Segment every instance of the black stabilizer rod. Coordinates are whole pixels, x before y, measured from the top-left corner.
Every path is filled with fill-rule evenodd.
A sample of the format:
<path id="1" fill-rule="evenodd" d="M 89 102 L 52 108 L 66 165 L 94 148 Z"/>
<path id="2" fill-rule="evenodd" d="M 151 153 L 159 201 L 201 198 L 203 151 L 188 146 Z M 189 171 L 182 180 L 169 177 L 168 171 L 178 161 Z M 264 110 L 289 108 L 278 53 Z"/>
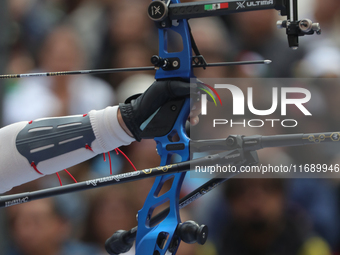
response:
<path id="1" fill-rule="evenodd" d="M 283 147 L 307 145 L 325 143 L 336 142 L 340 142 L 340 132 L 323 132 L 325 133 L 293 134 L 282 135 L 266 136 L 253 136 L 243 137 L 243 148 L 246 150 L 258 150 L 263 148 L 274 147 Z"/>
<path id="2" fill-rule="evenodd" d="M 213 151 L 226 150 L 230 150 L 234 149 L 241 148 L 240 144 L 235 143 L 239 138 L 242 139 L 242 147 L 245 152 L 246 151 L 260 150 L 261 149 L 271 147 L 282 147 L 297 146 L 306 145 L 335 142 L 340 142 L 340 131 L 334 131 L 336 132 L 313 133 L 303 134 L 305 133 L 295 134 L 288 134 L 268 136 L 255 135 L 253 136 L 236 136 L 232 135 L 227 138 L 220 139 L 200 140 L 190 140 L 190 151 L 193 152 Z"/>
<path id="3" fill-rule="evenodd" d="M 134 240 L 135 240 L 137 232 L 137 227 L 135 227 L 128 231 L 120 230 L 119 230 L 113 234 L 110 238 L 106 240 L 105 244 L 105 248 L 109 255 L 116 255 L 127 252 L 132 248 Z"/>

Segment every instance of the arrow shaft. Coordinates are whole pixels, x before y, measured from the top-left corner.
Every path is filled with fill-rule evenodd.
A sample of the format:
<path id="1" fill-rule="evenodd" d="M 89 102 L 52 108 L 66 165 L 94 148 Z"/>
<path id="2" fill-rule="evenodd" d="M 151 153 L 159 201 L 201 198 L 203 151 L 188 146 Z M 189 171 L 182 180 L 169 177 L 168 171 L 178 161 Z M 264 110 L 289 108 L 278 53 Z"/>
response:
<path id="1" fill-rule="evenodd" d="M 121 68 L 102 69 L 90 70 L 81 70 L 71 71 L 51 72 L 34 73 L 20 74 L 16 74 L 0 75 L 0 79 L 21 78 L 33 77 L 54 76 L 70 75 L 91 74 L 95 74 L 116 73 L 120 72 L 141 71 L 146 71 L 155 70 L 155 67 L 151 66 L 146 66 L 148 67 L 141 67 Z"/>
<path id="2" fill-rule="evenodd" d="M 147 66 L 146 67 L 142 67 L 120 68 L 101 69 L 91 70 L 81 70 L 71 71 L 49 72 L 32 73 L 20 74 L 12 74 L 0 75 L 0 79 L 8 79 L 19 78 L 36 77 L 57 76 L 70 75 L 93 74 L 97 74 L 116 73 L 120 72 L 141 71 L 147 71 L 156 70 L 157 68 L 153 66 Z M 259 60 L 257 61 L 250 61 L 230 62 L 208 63 L 205 67 L 230 66 L 235 65 L 239 65 L 262 64 L 268 64 L 272 61 L 268 60 Z M 194 68 L 203 67 L 205 65 L 193 65 Z"/>

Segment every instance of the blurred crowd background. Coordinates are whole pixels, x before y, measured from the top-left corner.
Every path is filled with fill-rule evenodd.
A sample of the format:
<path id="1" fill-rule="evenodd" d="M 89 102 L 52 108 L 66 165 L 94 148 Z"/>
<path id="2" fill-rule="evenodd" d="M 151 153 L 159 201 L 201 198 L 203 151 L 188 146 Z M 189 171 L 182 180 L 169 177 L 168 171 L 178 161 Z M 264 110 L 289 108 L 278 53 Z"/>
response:
<path id="1" fill-rule="evenodd" d="M 305 106 L 313 113 L 312 117 L 306 118 L 298 111 L 292 111 L 290 117 L 299 120 L 298 127 L 286 130 L 281 127 L 255 129 L 243 128 L 225 128 L 220 132 L 207 132 L 204 126 L 196 126 L 209 138 L 225 137 L 231 134 L 262 134 L 270 135 L 282 133 L 337 131 L 340 125 L 339 96 L 340 56 L 340 0 L 299 0 L 300 18 L 308 18 L 321 24 L 323 35 L 301 38 L 301 47 L 295 51 L 289 49 L 285 31 L 276 29 L 276 21 L 283 18 L 274 10 L 250 12 L 220 17 L 189 20 L 197 46 L 208 62 L 268 59 L 274 61 L 269 65 L 219 67 L 195 71 L 196 76 L 202 78 L 317 78 L 323 81 L 302 80 L 289 86 L 305 87 L 312 92 L 312 100 Z M 158 41 L 157 30 L 146 14 L 149 0 L 0 0 L 0 73 L 19 73 L 121 67 L 150 66 L 150 56 L 158 53 Z M 234 179 L 212 192 L 206 198 L 196 202 L 181 212 L 183 221 L 191 219 L 209 226 L 210 238 L 205 246 L 182 244 L 178 254 L 278 255 L 298 254 L 313 255 L 340 254 L 340 190 L 339 173 L 333 173 L 323 179 Z M 104 241 L 118 229 L 129 229 L 137 224 L 135 215 L 142 206 L 153 180 L 149 179 L 135 183 L 110 187 L 88 192 L 81 192 L 33 202 L 0 210 L 0 255 L 105 255 Z M 44 77 L 25 79 L 1 80 L 1 126 L 15 122 L 51 116 L 82 114 L 94 109 L 101 109 L 124 101 L 127 97 L 144 91 L 154 81 L 154 72 L 132 72 L 94 76 L 87 75 L 79 76 Z M 264 150 L 259 153 L 261 162 L 274 164 L 340 163 L 340 145 L 333 145 Z M 139 170 L 159 165 L 154 141 L 147 140 L 122 148 Z M 89 161 L 69 169 L 78 181 L 109 175 L 109 163 L 99 156 Z M 14 189 L 12 193 L 30 191 L 59 185 L 57 176 L 48 176 Z M 270 90 L 263 82 L 254 89 L 254 102 L 258 108 L 268 109 L 271 103 Z M 114 173 L 133 171 L 122 155 L 111 152 Z M 203 180 L 187 180 L 183 190 L 184 195 Z M 60 173 L 64 184 L 73 182 L 65 173 Z M 232 108 L 232 100 L 223 94 L 223 101 Z M 175 38 L 171 43 L 177 47 L 178 42 Z M 245 83 L 241 88 L 247 91 Z M 273 117 L 282 118 L 279 113 Z"/>

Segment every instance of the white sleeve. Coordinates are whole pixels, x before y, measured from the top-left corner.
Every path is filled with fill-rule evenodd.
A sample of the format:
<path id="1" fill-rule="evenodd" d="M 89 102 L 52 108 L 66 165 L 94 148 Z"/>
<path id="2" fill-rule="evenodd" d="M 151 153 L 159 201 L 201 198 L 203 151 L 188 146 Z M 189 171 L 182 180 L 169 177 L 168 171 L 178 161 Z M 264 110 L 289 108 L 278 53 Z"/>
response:
<path id="1" fill-rule="evenodd" d="M 6 192 L 14 187 L 41 177 L 44 175 L 52 174 L 87 160 L 101 153 L 110 151 L 120 146 L 129 144 L 136 140 L 127 134 L 121 127 L 118 122 L 117 115 L 118 106 L 108 107 L 104 110 L 92 111 L 89 114 L 92 128 L 96 139 L 92 142 L 91 147 L 93 151 L 83 148 L 79 149 L 39 162 L 36 167 L 43 175 L 36 172 L 27 159 L 18 152 L 16 145 L 16 140 L 18 133 L 29 123 L 25 122 L 19 122 L 0 129 L 0 193 Z"/>

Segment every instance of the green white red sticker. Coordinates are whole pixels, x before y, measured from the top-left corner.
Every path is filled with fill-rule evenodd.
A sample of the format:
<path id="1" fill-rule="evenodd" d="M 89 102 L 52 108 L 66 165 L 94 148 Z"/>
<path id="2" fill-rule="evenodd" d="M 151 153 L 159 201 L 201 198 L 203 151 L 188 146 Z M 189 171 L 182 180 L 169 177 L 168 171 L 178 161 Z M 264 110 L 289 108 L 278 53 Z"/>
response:
<path id="1" fill-rule="evenodd" d="M 229 3 L 218 3 L 214 4 L 210 4 L 204 5 L 204 10 L 206 11 L 210 11 L 224 9 L 228 9 L 229 7 Z"/>

